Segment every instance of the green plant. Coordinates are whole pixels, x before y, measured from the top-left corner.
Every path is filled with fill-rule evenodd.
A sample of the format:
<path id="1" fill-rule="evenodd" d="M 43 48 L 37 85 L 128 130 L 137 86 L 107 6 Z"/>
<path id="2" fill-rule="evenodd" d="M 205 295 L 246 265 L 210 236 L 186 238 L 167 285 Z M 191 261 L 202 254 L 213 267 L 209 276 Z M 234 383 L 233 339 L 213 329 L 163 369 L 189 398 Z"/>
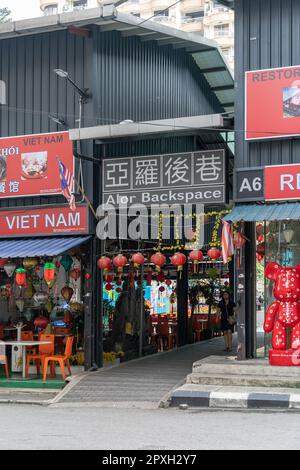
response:
<path id="1" fill-rule="evenodd" d="M 2 7 L 4 8 L 0 8 L 0 23 L 4 23 L 12 21 L 11 20 L 10 16 L 11 12 L 7 7 Z"/>

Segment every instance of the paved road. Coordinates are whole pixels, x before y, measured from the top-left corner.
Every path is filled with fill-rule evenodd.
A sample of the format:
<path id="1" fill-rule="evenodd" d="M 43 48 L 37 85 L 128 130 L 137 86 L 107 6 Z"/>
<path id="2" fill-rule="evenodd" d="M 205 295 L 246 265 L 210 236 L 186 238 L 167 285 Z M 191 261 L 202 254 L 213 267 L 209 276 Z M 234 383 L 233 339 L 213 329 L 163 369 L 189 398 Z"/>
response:
<path id="1" fill-rule="evenodd" d="M 60 403 L 82 404 L 83 403 L 101 403 L 104 405 L 114 404 L 117 406 L 148 406 L 157 407 L 160 401 L 167 394 L 176 386 L 180 383 L 183 383 L 186 377 L 192 370 L 192 366 L 194 362 L 200 359 L 213 354 L 224 355 L 224 342 L 223 338 L 216 338 L 211 341 L 200 343 L 186 347 L 163 354 L 159 354 L 136 361 L 129 362 L 118 367 L 90 373 L 65 396 L 61 399 Z"/>
<path id="2" fill-rule="evenodd" d="M 43 449 L 54 450 L 58 449 L 117 450 L 162 450 L 241 449 L 300 449 L 300 417 L 298 413 L 270 413 L 206 411 L 192 410 L 184 411 L 172 408 L 151 410 L 134 409 L 79 408 L 58 408 L 21 405 L 0 405 L 0 449 Z"/>

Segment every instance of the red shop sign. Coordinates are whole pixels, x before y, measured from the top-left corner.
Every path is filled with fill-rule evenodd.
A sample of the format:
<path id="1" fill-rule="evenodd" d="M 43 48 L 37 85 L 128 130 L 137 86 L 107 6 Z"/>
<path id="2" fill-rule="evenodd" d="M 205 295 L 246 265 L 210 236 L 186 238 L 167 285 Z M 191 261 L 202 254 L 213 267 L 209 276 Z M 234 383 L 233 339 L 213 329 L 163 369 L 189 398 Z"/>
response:
<path id="1" fill-rule="evenodd" d="M 269 166 L 265 167 L 265 200 L 291 200 L 300 199 L 300 164 L 293 164 L 291 165 Z"/>
<path id="2" fill-rule="evenodd" d="M 251 140 L 270 139 L 295 136 L 300 134 L 299 120 L 300 118 L 300 66 L 286 67 L 252 71 L 246 72 L 245 79 L 245 126 L 246 140 Z"/>
<path id="3" fill-rule="evenodd" d="M 88 212 L 87 205 L 77 206 L 76 211 L 72 212 L 69 207 L 61 206 L 62 207 L 33 208 L 25 208 L 19 209 L 15 208 L 11 210 L 0 211 L 0 237 L 19 237 L 38 236 L 61 235 L 80 235 L 89 233 Z"/>
<path id="4" fill-rule="evenodd" d="M 72 141 L 70 141 L 68 132 L 63 132 L 59 133 L 43 134 L 3 138 L 0 139 L 0 198 L 33 196 L 61 194 L 61 187 L 58 160 L 59 159 L 63 162 L 70 172 L 74 173 L 74 162 Z"/>

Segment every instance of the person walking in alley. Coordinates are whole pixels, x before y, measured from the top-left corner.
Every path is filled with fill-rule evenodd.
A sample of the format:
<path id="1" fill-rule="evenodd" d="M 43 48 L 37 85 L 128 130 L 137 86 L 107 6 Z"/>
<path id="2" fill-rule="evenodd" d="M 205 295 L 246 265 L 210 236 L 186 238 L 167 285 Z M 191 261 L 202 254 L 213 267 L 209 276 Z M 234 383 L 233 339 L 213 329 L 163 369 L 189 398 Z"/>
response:
<path id="1" fill-rule="evenodd" d="M 234 331 L 234 326 L 236 322 L 235 318 L 235 314 L 236 304 L 232 301 L 229 293 L 226 291 L 222 293 L 221 300 L 218 305 L 218 316 L 221 312 L 221 329 L 223 333 L 224 337 L 225 345 L 225 352 L 232 352 L 232 335 Z"/>

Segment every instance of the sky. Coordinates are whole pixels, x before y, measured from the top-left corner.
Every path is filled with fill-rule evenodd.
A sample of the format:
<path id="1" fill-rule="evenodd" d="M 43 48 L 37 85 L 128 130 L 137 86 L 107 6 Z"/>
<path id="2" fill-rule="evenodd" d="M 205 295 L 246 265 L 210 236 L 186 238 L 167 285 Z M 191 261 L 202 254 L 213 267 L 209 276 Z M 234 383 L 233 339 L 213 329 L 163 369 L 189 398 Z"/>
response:
<path id="1" fill-rule="evenodd" d="M 0 7 L 7 7 L 12 11 L 11 16 L 13 20 L 17 20 L 36 17 L 38 16 L 42 16 L 42 12 L 41 12 L 39 4 L 39 0 L 0 0 Z"/>

